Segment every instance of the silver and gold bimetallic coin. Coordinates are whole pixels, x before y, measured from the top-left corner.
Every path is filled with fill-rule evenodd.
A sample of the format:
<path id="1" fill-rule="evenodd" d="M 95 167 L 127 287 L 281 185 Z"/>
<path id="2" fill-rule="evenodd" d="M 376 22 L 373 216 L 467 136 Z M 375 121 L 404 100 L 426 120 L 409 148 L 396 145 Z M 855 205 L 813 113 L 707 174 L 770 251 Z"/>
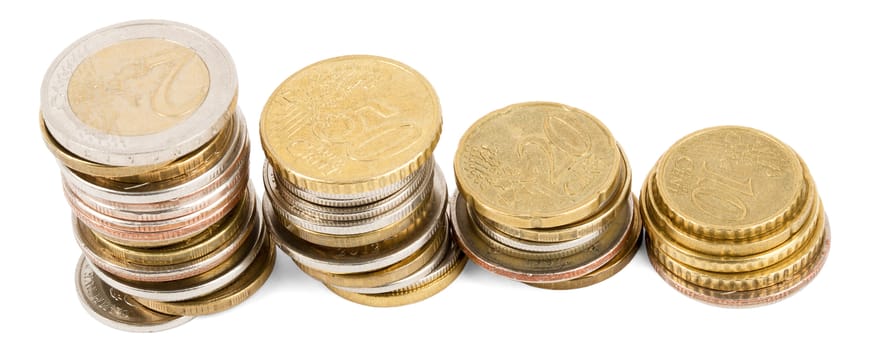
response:
<path id="1" fill-rule="evenodd" d="M 262 205 L 266 224 L 276 243 L 305 272 L 345 299 L 370 306 L 396 306 L 420 301 L 441 291 L 460 274 L 466 259 L 449 234 L 446 212 L 447 188 L 441 171 L 433 160 L 432 153 L 439 139 L 442 121 L 438 99 L 432 87 L 423 76 L 404 64 L 386 58 L 370 56 L 344 56 L 318 62 L 293 74 L 276 89 L 266 104 L 261 117 L 260 134 L 267 161 L 264 168 L 265 197 Z"/>
<path id="2" fill-rule="evenodd" d="M 829 225 L 813 180 L 804 162 L 790 147 L 766 133 L 746 127 L 724 126 L 700 130 L 681 139 L 662 155 L 644 182 L 641 193 L 641 208 L 647 233 L 647 247 L 651 263 L 660 276 L 676 289 L 686 295 L 710 304 L 733 307 L 754 306 L 775 302 L 799 290 L 815 277 L 825 262 L 830 246 Z"/>
<path id="3" fill-rule="evenodd" d="M 460 141 L 454 162 L 458 193 L 451 202 L 450 211 L 456 239 L 469 258 L 489 271 L 537 287 L 551 289 L 569 289 L 585 287 L 601 281 L 617 273 L 632 259 L 639 247 L 642 227 L 637 200 L 631 193 L 631 173 L 627 159 L 610 132 L 599 120 L 584 111 L 556 103 L 533 102 L 512 105 L 488 114 L 469 128 Z"/>
<path id="4" fill-rule="evenodd" d="M 260 287 L 273 269 L 274 249 L 260 217 L 259 202 L 248 176 L 250 146 L 244 115 L 236 108 L 237 76 L 229 54 L 214 38 L 195 28 L 183 24 L 163 21 L 134 21 L 115 25 L 90 33 L 66 49 L 49 68 L 42 86 L 40 124 L 44 141 L 59 163 L 65 195 L 73 213 L 74 235 L 85 257 L 77 269 L 77 289 L 86 308 L 102 322 L 127 331 L 153 331 L 171 328 L 195 316 L 222 311 L 243 301 Z"/>

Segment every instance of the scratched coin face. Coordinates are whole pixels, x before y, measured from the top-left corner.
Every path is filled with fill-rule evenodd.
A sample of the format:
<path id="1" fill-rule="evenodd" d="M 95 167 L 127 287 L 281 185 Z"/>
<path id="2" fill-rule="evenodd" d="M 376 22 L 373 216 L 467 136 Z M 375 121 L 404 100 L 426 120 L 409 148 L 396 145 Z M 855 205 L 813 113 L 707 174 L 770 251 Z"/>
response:
<path id="1" fill-rule="evenodd" d="M 210 78 L 207 66 L 195 51 L 167 40 L 149 38 L 124 41 L 105 48 L 86 58 L 73 72 L 68 87 L 68 101 L 76 117 L 89 126 L 111 134 L 130 136 L 151 134 L 170 128 L 189 117 L 203 103 L 208 91 Z"/>
<path id="2" fill-rule="evenodd" d="M 175 22 L 150 20 L 121 23 L 92 32 L 74 43 L 58 56 L 46 73 L 41 90 L 41 113 L 47 130 L 54 140 L 72 155 L 100 165 L 131 167 L 161 166 L 190 153 L 214 138 L 234 114 L 237 94 L 237 75 L 229 54 L 213 37 L 193 27 Z"/>
<path id="3" fill-rule="evenodd" d="M 546 228 L 559 226 L 583 219 L 599 208 L 614 190 L 620 169 L 621 156 L 613 136 L 601 122 L 586 112 L 557 103 L 535 102 L 514 105 L 492 112 L 475 123 L 462 137 L 454 161 L 455 173 L 459 189 L 473 205 L 479 214 L 498 222 L 517 227 Z"/>
<path id="4" fill-rule="evenodd" d="M 345 56 L 322 61 L 305 68 L 291 76 L 276 89 L 264 107 L 260 124 L 263 147 L 267 156 L 281 176 L 300 187 L 316 192 L 335 194 L 358 193 L 382 188 L 402 179 L 422 165 L 429 158 L 438 140 L 441 129 L 441 115 L 437 96 L 429 83 L 417 72 L 401 63 L 385 58 L 370 56 Z"/>
<path id="5" fill-rule="evenodd" d="M 757 235 L 780 225 L 793 213 L 798 211 L 803 200 L 803 168 L 795 152 L 789 147 L 773 137 L 760 131 L 743 127 L 718 127 L 699 131 L 689 135 L 672 146 L 656 165 L 656 187 L 658 196 L 669 210 L 668 214 L 677 223 L 698 234 L 727 239 L 737 239 Z"/>

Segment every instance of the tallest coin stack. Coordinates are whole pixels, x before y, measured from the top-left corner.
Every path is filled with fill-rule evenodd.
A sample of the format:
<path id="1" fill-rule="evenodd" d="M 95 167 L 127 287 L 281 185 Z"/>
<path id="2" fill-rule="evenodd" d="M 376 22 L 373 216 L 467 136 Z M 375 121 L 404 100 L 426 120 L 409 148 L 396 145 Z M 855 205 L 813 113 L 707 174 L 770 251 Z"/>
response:
<path id="1" fill-rule="evenodd" d="M 84 256 L 77 270 L 77 288 L 87 310 L 108 325 L 131 331 L 155 331 L 175 326 L 195 316 L 222 311 L 243 301 L 263 284 L 273 268 L 274 248 L 263 229 L 252 185 L 248 187 L 249 145 L 244 116 L 236 110 L 237 78 L 229 53 L 210 35 L 184 24 L 161 21 L 140 21 L 117 24 L 88 34 L 61 53 L 48 70 L 41 91 L 41 125 L 45 142 L 60 164 L 64 192 L 74 214 L 74 232 Z"/>

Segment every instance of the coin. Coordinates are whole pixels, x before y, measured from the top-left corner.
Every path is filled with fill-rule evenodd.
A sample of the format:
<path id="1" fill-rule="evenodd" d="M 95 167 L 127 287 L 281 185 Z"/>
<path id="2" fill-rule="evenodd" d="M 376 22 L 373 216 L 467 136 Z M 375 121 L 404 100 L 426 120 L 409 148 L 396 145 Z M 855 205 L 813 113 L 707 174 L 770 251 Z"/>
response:
<path id="1" fill-rule="evenodd" d="M 471 126 L 461 139 L 455 156 L 454 165 L 458 188 L 479 214 L 489 219 L 512 226 L 530 228 L 549 228 L 565 225 L 589 216 L 601 206 L 615 189 L 612 185 L 617 178 L 622 160 L 613 137 L 602 123 L 586 112 L 562 104 L 543 102 L 532 102 L 509 106 L 490 113 Z"/>
<path id="2" fill-rule="evenodd" d="M 746 238 L 758 235 L 779 226 L 796 210 L 802 205 L 805 189 L 802 166 L 795 152 L 780 141 L 760 131 L 749 128 L 732 126 L 705 129 L 686 136 L 671 147 L 656 165 L 657 198 L 659 205 L 674 209 L 665 211 L 674 222 L 697 235 L 718 239 Z"/>
<path id="3" fill-rule="evenodd" d="M 437 96 L 426 79 L 410 67 L 390 59 L 372 56 L 343 56 L 322 61 L 311 65 L 292 75 L 277 88 L 266 103 L 260 123 L 260 134 L 266 156 L 281 176 L 291 183 L 314 192 L 329 194 L 346 194 L 367 192 L 393 184 L 415 171 L 429 159 L 438 140 L 441 129 L 441 114 Z"/>
<path id="4" fill-rule="evenodd" d="M 134 332 L 150 332 L 166 330 L 179 326 L 191 320 L 193 316 L 182 316 L 170 315 L 154 311 L 138 303 L 130 297 L 107 285 L 94 274 L 90 265 L 86 262 L 85 258 L 80 257 L 76 270 L 76 284 L 79 298 L 86 310 L 97 320 L 113 328 Z"/>
<path id="5" fill-rule="evenodd" d="M 642 207 L 647 235 L 647 249 L 651 263 L 662 278 L 680 292 L 699 300 L 722 306 L 754 306 L 778 301 L 807 284 L 821 270 L 829 249 L 829 227 L 816 187 L 805 163 L 790 147 L 765 132 L 743 127 L 725 126 L 696 131 L 677 142 L 661 157 L 647 177 L 642 188 Z"/>
<path id="6" fill-rule="evenodd" d="M 117 24 L 88 34 L 67 48 L 51 65 L 44 79 L 41 94 L 42 113 L 48 130 L 61 146 L 83 159 L 112 166 L 137 166 L 167 163 L 196 149 L 215 136 L 233 112 L 237 93 L 237 80 L 235 70 L 228 52 L 211 36 L 191 26 L 167 21 L 137 21 Z"/>

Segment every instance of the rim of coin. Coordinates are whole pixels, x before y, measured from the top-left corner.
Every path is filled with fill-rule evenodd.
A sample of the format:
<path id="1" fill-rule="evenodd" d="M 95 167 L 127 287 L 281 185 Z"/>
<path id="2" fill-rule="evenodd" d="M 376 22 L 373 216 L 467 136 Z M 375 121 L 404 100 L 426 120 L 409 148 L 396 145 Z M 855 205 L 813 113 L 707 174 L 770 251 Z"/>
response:
<path id="1" fill-rule="evenodd" d="M 250 144 L 247 135 L 246 127 L 241 127 L 229 151 L 225 152 L 222 159 L 213 167 L 184 183 L 176 183 L 164 188 L 162 183 L 154 184 L 148 183 L 123 189 L 117 189 L 107 188 L 91 182 L 86 178 L 64 167 L 60 168 L 63 180 L 75 187 L 83 193 L 109 205 L 120 206 L 136 209 L 144 206 L 146 211 L 166 208 L 160 205 L 168 202 L 181 201 L 190 198 L 196 198 L 222 184 L 231 177 L 240 173 L 249 173 L 249 158 Z M 239 122 L 244 123 L 243 117 Z"/>
<path id="2" fill-rule="evenodd" d="M 139 302 L 148 308 L 162 313 L 197 316 L 212 314 L 224 311 L 242 303 L 258 292 L 273 272 L 276 256 L 274 247 L 269 244 L 262 244 L 256 258 L 242 273 L 239 277 L 229 284 L 209 294 L 190 299 L 175 301 L 163 301 L 133 297 Z"/>
<path id="3" fill-rule="evenodd" d="M 615 275 L 627 266 L 633 259 L 642 243 L 644 234 L 643 231 L 636 234 L 629 234 L 625 244 L 625 248 L 608 262 L 593 272 L 581 277 L 565 281 L 545 283 L 525 283 L 531 286 L 544 289 L 557 290 L 569 290 L 587 287 L 604 281 Z M 633 229 L 639 225 L 634 225 Z M 642 225 L 640 230 L 642 231 Z"/>
<path id="4" fill-rule="evenodd" d="M 676 243 L 683 247 L 706 254 L 711 254 L 721 256 L 739 257 L 757 254 L 776 248 L 784 243 L 805 225 L 807 220 L 816 213 L 814 209 L 814 202 L 819 200 L 814 187 L 813 181 L 809 180 L 809 193 L 806 205 L 787 222 L 782 226 L 762 235 L 744 240 L 720 240 L 708 239 L 683 231 L 666 216 L 655 202 L 654 184 L 649 176 L 642 187 L 642 193 L 641 209 L 647 220 L 656 227 L 661 228 L 663 233 Z"/>
<path id="5" fill-rule="evenodd" d="M 470 126 L 461 138 L 454 159 L 454 170 L 458 189 L 482 216 L 508 226 L 527 228 L 549 228 L 563 226 L 590 216 L 604 205 L 610 195 L 615 191 L 622 158 L 612 133 L 599 119 L 580 109 L 553 102 L 526 102 L 512 105 L 490 112 Z"/>
<path id="6" fill-rule="evenodd" d="M 647 247 L 660 264 L 677 276 L 691 283 L 705 288 L 735 292 L 760 289 L 782 282 L 787 278 L 806 268 L 819 256 L 825 235 L 825 219 L 822 211 L 818 217 L 818 224 L 814 232 L 805 232 L 807 240 L 802 247 L 791 255 L 776 263 L 755 271 L 732 273 L 723 273 L 701 270 L 679 262 L 664 254 L 658 253 L 654 241 L 650 240 Z"/>
<path id="7" fill-rule="evenodd" d="M 242 200 L 232 212 L 197 235 L 185 241 L 164 247 L 160 249 L 131 247 L 117 244 L 105 239 L 102 235 L 96 234 L 89 229 L 89 236 L 94 239 L 97 244 L 95 250 L 103 250 L 117 259 L 132 263 L 144 265 L 173 265 L 199 258 L 212 252 L 237 235 L 241 229 L 247 225 L 254 215 L 258 215 L 255 194 L 251 193 Z"/>
<path id="8" fill-rule="evenodd" d="M 410 196 L 403 199 L 395 206 L 382 213 L 373 216 L 358 220 L 339 221 L 324 219 L 312 216 L 302 210 L 294 204 L 288 202 L 278 195 L 275 187 L 268 187 L 265 193 L 271 200 L 274 205 L 275 213 L 281 218 L 283 222 L 291 224 L 298 228 L 303 228 L 307 230 L 326 234 L 343 235 L 358 235 L 377 230 L 398 223 L 418 209 L 432 194 L 432 189 L 438 187 L 443 174 L 434 169 L 425 180 L 417 184 Z"/>
<path id="9" fill-rule="evenodd" d="M 294 261 L 303 272 L 325 284 L 330 284 L 338 287 L 355 288 L 374 288 L 389 284 L 403 279 L 414 274 L 429 264 L 432 257 L 436 255 L 444 255 L 444 251 L 449 239 L 446 235 L 436 233 L 427 244 L 418 251 L 398 262 L 385 268 L 369 272 L 350 274 L 333 274 L 314 269 Z"/>
<path id="10" fill-rule="evenodd" d="M 251 246 L 236 252 L 232 257 L 213 269 L 205 273 L 180 280 L 165 282 L 146 282 L 126 280 L 113 275 L 98 268 L 93 269 L 99 275 L 104 282 L 123 292 L 135 297 L 159 301 L 172 302 L 192 299 L 212 293 L 226 286 L 236 280 L 244 273 L 255 260 L 261 251 L 274 248 L 274 244 L 262 225 L 252 228 L 257 231 L 249 233 L 257 238 Z"/>
<path id="11" fill-rule="evenodd" d="M 429 212 L 425 220 L 415 224 L 411 231 L 406 232 L 404 236 L 363 247 L 341 248 L 315 246 L 297 236 L 280 223 L 272 205 L 267 196 L 263 198 L 263 213 L 274 240 L 283 251 L 297 262 L 312 268 L 329 273 L 343 274 L 373 271 L 390 266 L 406 258 L 428 243 L 434 234 L 438 234 L 439 224 L 445 217 L 447 189 L 440 171 L 434 175 L 436 183 L 433 188 L 430 203 L 426 203 L 429 207 Z"/>
<path id="12" fill-rule="evenodd" d="M 826 262 L 831 246 L 831 232 L 828 219 L 824 223 L 824 236 L 819 255 L 805 268 L 780 283 L 765 288 L 747 291 L 724 291 L 705 288 L 691 283 L 673 274 L 654 258 L 652 252 L 648 249 L 650 263 L 659 276 L 674 289 L 686 296 L 704 303 L 716 306 L 734 308 L 756 307 L 777 302 L 788 297 L 804 288 L 819 274 Z M 645 238 L 648 246 L 650 240 L 647 234 Z"/>
<path id="13" fill-rule="evenodd" d="M 412 175 L 416 175 L 403 187 L 375 201 L 361 205 L 340 207 L 334 206 L 328 206 L 312 203 L 287 191 L 278 182 L 279 177 L 275 176 L 273 168 L 266 162 L 263 174 L 263 179 L 267 191 L 271 191 L 277 199 L 272 201 L 276 205 L 280 204 L 294 212 L 306 218 L 313 218 L 318 221 L 338 222 L 363 221 L 383 215 L 399 207 L 411 199 L 417 201 L 417 195 L 427 190 L 422 186 L 428 186 L 431 181 L 435 162 L 431 159 Z"/>
<path id="14" fill-rule="evenodd" d="M 260 133 L 264 152 L 280 176 L 295 185 L 313 192 L 327 194 L 356 194 L 383 188 L 398 182 L 419 168 L 430 158 L 441 133 L 442 119 L 438 98 L 432 86 L 422 75 L 409 66 L 394 60 L 377 56 L 355 55 L 331 58 L 310 65 L 296 72 L 279 85 L 265 104 L 260 121 Z"/>
<path id="15" fill-rule="evenodd" d="M 441 265 L 418 283 L 412 286 L 393 292 L 377 294 L 368 294 L 354 293 L 336 288 L 331 285 L 325 285 L 328 289 L 337 295 L 345 299 L 362 305 L 376 307 L 393 307 L 411 304 L 425 300 L 437 294 L 449 286 L 461 273 L 466 265 L 467 259 L 466 255 L 458 249 L 450 249 Z"/>
<path id="16" fill-rule="evenodd" d="M 41 108 L 48 130 L 64 148 L 84 159 L 101 164 L 120 166 L 137 166 L 166 163 L 193 151 L 218 134 L 224 123 L 233 113 L 237 95 L 237 76 L 233 62 L 227 50 L 212 36 L 194 27 L 181 23 L 159 20 L 141 20 L 116 24 L 95 31 L 79 39 L 63 51 L 50 66 L 44 78 L 41 90 Z M 209 82 L 201 102 L 188 116 L 163 130 L 143 135 L 120 135 L 101 130 L 83 121 L 74 111 L 68 97 L 71 80 L 83 62 L 107 48 L 134 41 L 150 39 L 165 41 L 192 51 L 206 68 Z M 168 103 L 167 96 L 161 96 L 174 80 L 178 71 L 187 62 L 176 62 L 174 57 L 161 57 L 154 52 L 155 65 L 171 63 L 177 64 L 164 82 L 150 94 L 159 100 L 155 103 L 163 106 Z M 137 63 L 145 65 L 143 61 L 131 63 L 130 69 L 152 69 L 153 67 L 137 67 Z M 155 111 L 152 105 L 153 113 L 158 116 L 162 111 Z M 151 92 L 137 91 L 146 94 Z"/>
<path id="17" fill-rule="evenodd" d="M 191 320 L 194 316 L 181 316 L 164 314 L 145 307 L 129 296 L 104 283 L 94 272 L 84 256 L 81 256 L 77 263 L 75 281 L 78 297 L 85 310 L 98 321 L 110 327 L 124 331 L 133 332 L 154 332 L 166 330 L 179 326 Z"/>
<path id="18" fill-rule="evenodd" d="M 772 135 L 756 129 L 740 126 L 717 126 L 696 131 L 685 136 L 673 144 L 660 158 L 655 166 L 655 201 L 666 214 L 678 225 L 687 231 L 706 238 L 719 239 L 745 239 L 760 235 L 782 225 L 794 213 L 798 212 L 807 197 L 803 163 L 793 149 Z"/>
<path id="19" fill-rule="evenodd" d="M 442 225 L 442 231 L 436 234 L 442 236 L 441 243 L 438 251 L 433 254 L 421 267 L 412 273 L 404 277 L 379 286 L 369 287 L 354 287 L 340 286 L 334 283 L 333 287 L 351 292 L 363 294 L 380 294 L 404 289 L 420 283 L 438 268 L 441 268 L 441 264 L 445 258 L 449 250 L 459 250 L 451 244 L 446 244 L 447 229 L 447 225 Z"/>
<path id="20" fill-rule="evenodd" d="M 538 283 L 563 281 L 587 275 L 604 265 L 624 248 L 623 242 L 635 223 L 635 214 L 616 217 L 618 227 L 604 235 L 591 247 L 572 255 L 559 257 L 551 255 L 549 260 L 532 257 L 526 258 L 509 254 L 501 248 L 502 244 L 491 245 L 488 237 L 478 230 L 469 217 L 468 204 L 462 194 L 458 193 L 450 202 L 451 219 L 454 229 L 453 231 L 461 248 L 473 262 L 491 272 L 517 281 Z M 632 206 L 637 204 L 634 194 L 628 194 L 632 201 Z M 507 246 L 505 250 L 512 250 Z"/>

